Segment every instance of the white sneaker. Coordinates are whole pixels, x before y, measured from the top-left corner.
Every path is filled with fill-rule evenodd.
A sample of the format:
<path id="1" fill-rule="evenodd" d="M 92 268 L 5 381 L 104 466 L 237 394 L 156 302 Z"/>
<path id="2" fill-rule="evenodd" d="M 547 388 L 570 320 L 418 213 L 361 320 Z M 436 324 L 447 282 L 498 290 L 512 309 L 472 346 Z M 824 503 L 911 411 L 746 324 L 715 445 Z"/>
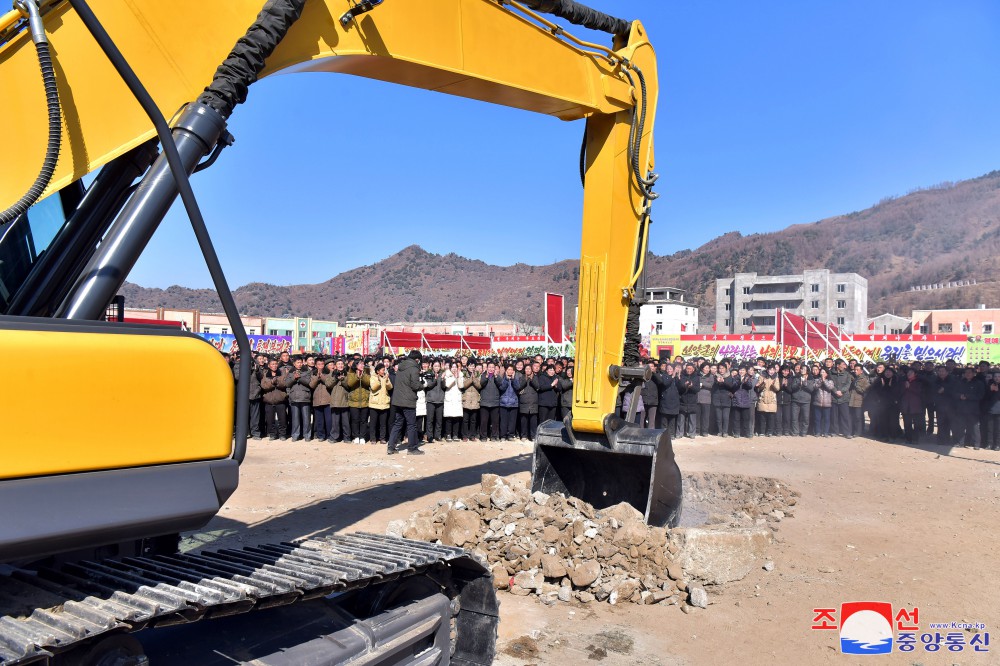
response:
<path id="1" fill-rule="evenodd" d="M 366 444 L 366 440 L 364 438 L 360 438 L 359 440 L 359 444 L 363 445 Z"/>
<path id="2" fill-rule="evenodd" d="M 359 442 L 359 438 L 354 438 L 352 441 L 353 444 L 358 444 Z"/>

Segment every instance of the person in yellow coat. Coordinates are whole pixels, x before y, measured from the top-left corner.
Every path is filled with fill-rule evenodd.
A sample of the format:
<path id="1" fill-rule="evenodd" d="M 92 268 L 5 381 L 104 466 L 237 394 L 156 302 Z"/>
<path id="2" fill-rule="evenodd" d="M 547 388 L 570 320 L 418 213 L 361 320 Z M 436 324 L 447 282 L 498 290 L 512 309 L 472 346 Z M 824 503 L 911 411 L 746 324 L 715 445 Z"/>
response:
<path id="1" fill-rule="evenodd" d="M 777 365 L 770 365 L 756 387 L 759 397 L 757 408 L 758 433 L 768 437 L 775 435 L 776 419 L 778 404 L 777 397 L 781 387 L 780 379 L 777 374 Z"/>
<path id="2" fill-rule="evenodd" d="M 382 362 L 369 367 L 369 396 L 368 400 L 369 414 L 369 432 L 370 440 L 374 443 L 386 443 L 388 439 L 388 416 L 390 407 L 392 383 Z"/>

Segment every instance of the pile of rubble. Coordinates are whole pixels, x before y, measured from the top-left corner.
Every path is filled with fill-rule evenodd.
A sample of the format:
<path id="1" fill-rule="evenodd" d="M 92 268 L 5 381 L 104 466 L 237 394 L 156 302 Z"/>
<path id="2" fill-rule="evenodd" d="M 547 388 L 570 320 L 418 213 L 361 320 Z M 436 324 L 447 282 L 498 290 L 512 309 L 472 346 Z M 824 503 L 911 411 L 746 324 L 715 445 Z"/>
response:
<path id="1" fill-rule="evenodd" d="M 655 604 L 687 602 L 704 608 L 709 599 L 702 586 L 742 579 L 764 559 L 776 522 L 790 515 L 798 495 L 773 480 L 739 476 L 701 474 L 685 477 L 685 512 L 705 516 L 704 527 L 659 528 L 647 526 L 638 510 L 624 503 L 598 511 L 582 500 L 557 494 L 531 493 L 521 482 L 484 474 L 479 492 L 465 498 L 441 501 L 436 507 L 419 511 L 406 520 L 389 523 L 389 534 L 465 547 L 490 565 L 496 587 L 518 595 L 536 594 L 545 603 L 564 601 Z"/>

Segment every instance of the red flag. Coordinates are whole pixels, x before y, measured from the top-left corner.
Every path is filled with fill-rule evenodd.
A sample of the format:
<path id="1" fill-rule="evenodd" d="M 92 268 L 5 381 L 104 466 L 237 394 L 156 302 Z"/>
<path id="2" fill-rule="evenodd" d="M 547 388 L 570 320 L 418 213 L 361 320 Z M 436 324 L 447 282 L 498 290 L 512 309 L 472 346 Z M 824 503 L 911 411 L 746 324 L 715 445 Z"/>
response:
<path id="1" fill-rule="evenodd" d="M 751 323 L 751 333 L 757 332 L 756 331 L 756 327 L 754 322 L 752 320 Z"/>
<path id="2" fill-rule="evenodd" d="M 870 325 L 869 324 L 868 330 L 873 331 L 875 330 L 875 321 L 873 320 Z"/>
<path id="3" fill-rule="evenodd" d="M 681 326 L 681 332 L 686 332 L 686 324 L 682 323 L 681 322 L 680 328 Z"/>
<path id="4" fill-rule="evenodd" d="M 651 324 L 651 332 L 655 331 L 655 325 L 653 324 Z"/>
<path id="5" fill-rule="evenodd" d="M 712 328 L 713 332 L 717 332 L 717 323 L 713 323 L 713 324 Z"/>
<path id="6" fill-rule="evenodd" d="M 966 332 L 970 332 L 971 330 L 971 325 L 969 320 L 964 321 L 964 326 L 966 330 Z"/>

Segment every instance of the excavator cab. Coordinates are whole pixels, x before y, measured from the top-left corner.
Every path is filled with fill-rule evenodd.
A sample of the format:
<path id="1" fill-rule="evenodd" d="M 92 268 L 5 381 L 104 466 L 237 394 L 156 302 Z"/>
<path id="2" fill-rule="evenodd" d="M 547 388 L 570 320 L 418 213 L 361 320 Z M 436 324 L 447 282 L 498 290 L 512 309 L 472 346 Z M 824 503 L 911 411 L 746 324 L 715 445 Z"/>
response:
<path id="1" fill-rule="evenodd" d="M 532 492 L 560 493 L 584 500 L 599 510 L 624 502 L 636 508 L 644 517 L 646 523 L 653 526 L 674 527 L 679 523 L 682 503 L 682 477 L 676 463 L 669 433 L 665 430 L 641 428 L 631 422 L 636 410 L 633 406 L 625 419 L 615 416 L 606 417 L 604 433 L 574 432 L 572 414 L 561 421 L 551 420 L 539 425 L 535 439 L 532 466 Z M 634 376 L 633 398 L 641 387 L 640 374 L 643 380 L 649 380 L 649 370 L 617 369 Z"/>

